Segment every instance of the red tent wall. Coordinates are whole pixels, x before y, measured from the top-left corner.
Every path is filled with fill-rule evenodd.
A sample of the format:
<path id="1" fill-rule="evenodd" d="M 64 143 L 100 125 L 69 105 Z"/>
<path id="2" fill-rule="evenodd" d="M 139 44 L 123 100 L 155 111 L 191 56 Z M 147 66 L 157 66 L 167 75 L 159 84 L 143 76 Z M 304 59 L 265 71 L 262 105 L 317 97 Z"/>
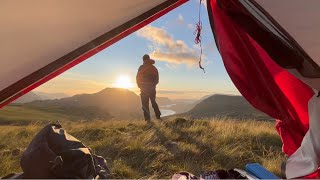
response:
<path id="1" fill-rule="evenodd" d="M 238 24 L 228 15 L 241 11 L 237 6 L 229 6 L 227 12 L 222 8 L 223 4 L 232 1 L 224 1 L 208 0 L 208 11 L 211 25 L 219 51 L 220 51 L 224 64 L 229 75 L 235 85 L 243 96 L 256 108 L 277 119 L 277 129 L 283 141 L 283 150 L 287 155 L 291 155 L 299 147 L 304 136 L 308 129 L 308 109 L 307 104 L 313 93 L 311 88 L 296 78 L 281 67 L 273 60 L 261 45 L 256 41 Z"/>

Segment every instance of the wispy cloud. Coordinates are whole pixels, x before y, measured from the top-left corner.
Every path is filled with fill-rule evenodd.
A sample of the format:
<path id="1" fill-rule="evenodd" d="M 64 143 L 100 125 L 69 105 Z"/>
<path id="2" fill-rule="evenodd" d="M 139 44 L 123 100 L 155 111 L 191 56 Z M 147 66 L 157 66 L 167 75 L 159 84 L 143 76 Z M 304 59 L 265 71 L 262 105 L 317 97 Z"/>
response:
<path id="1" fill-rule="evenodd" d="M 207 9 L 207 0 L 202 0 L 201 4 Z M 200 0 L 194 0 L 195 3 L 199 4 Z"/>
<path id="2" fill-rule="evenodd" d="M 177 19 L 176 22 L 181 25 L 184 25 L 185 23 L 184 17 L 181 15 L 183 14 L 179 14 Z"/>
<path id="3" fill-rule="evenodd" d="M 157 93 L 158 96 L 161 97 L 167 97 L 173 99 L 199 99 L 205 96 L 214 94 L 214 92 L 207 91 L 193 90 L 185 91 L 163 90 L 159 90 Z"/>
<path id="4" fill-rule="evenodd" d="M 196 28 L 195 24 L 193 24 L 189 23 L 188 25 L 187 23 L 187 28 L 194 31 Z"/>
<path id="5" fill-rule="evenodd" d="M 189 66 L 190 67 L 196 66 L 199 59 L 198 51 L 196 49 L 188 47 L 188 46 L 184 41 L 180 40 L 175 40 L 173 36 L 171 35 L 164 29 L 148 25 L 137 32 L 138 36 L 146 39 L 152 43 L 152 47 L 154 47 L 154 51 L 150 54 L 152 58 L 156 59 L 157 60 L 175 64 L 185 64 Z"/>
<path id="6" fill-rule="evenodd" d="M 177 64 L 167 63 L 164 65 L 168 68 L 172 70 L 176 70 L 178 67 L 178 65 Z"/>
<path id="7" fill-rule="evenodd" d="M 207 0 L 203 0 L 202 5 L 204 5 L 207 10 Z"/>
<path id="8" fill-rule="evenodd" d="M 79 94 L 86 93 L 94 93 L 101 90 L 102 89 L 107 87 L 107 84 L 102 83 L 91 80 L 85 80 L 77 78 L 58 77 L 44 84 L 36 89 L 36 91 L 38 91 L 50 93 L 60 93 L 62 92 L 69 95 Z"/>

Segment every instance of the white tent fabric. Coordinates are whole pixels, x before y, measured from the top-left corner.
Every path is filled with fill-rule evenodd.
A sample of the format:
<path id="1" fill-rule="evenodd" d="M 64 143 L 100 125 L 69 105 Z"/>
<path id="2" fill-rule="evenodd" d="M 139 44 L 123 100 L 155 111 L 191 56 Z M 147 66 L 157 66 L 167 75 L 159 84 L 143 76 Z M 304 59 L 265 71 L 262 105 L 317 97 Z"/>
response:
<path id="1" fill-rule="evenodd" d="M 311 57 L 319 66 L 320 64 L 320 38 L 318 38 L 320 35 L 320 20 L 319 22 L 320 13 L 319 9 L 320 5 L 320 0 L 310 0 L 306 1 L 298 0 L 255 0 L 294 38 Z"/>
<path id="2" fill-rule="evenodd" d="M 239 0 L 244 7 L 256 18 L 270 31 L 276 36 L 289 46 L 291 46 L 289 40 L 285 39 L 286 35 L 282 34 L 281 30 L 276 27 L 263 13 L 256 9 L 254 5 L 253 1 L 257 2 L 283 29 L 290 34 L 293 38 L 301 47 L 311 58 L 315 64 L 310 63 L 310 61 L 306 60 L 303 63 L 304 70 L 297 71 L 296 69 L 287 69 L 289 72 L 307 84 L 314 89 L 320 90 L 320 78 L 311 78 L 305 77 L 301 75 L 301 71 L 302 71 L 306 74 L 310 74 L 315 69 L 311 66 L 320 65 L 320 38 L 316 38 L 320 36 L 320 22 L 318 19 L 320 16 L 320 11 L 317 10 L 320 5 L 320 1 L 316 0 L 303 1 L 299 0 L 280 0 L 282 1 L 274 0 Z"/>
<path id="3" fill-rule="evenodd" d="M 286 163 L 286 169 L 285 173 L 287 178 L 289 179 L 301 177 L 311 174 L 319 168 L 320 162 L 319 151 L 320 153 L 320 141 L 319 143 L 320 133 L 319 129 L 320 123 L 319 119 L 320 115 L 320 103 L 319 99 L 316 93 L 309 101 L 308 105 L 310 128 L 306 134 L 303 140 L 299 149 L 293 154 L 289 157 Z"/>
<path id="4" fill-rule="evenodd" d="M 288 69 L 286 70 L 297 78 L 299 79 L 306 84 L 312 88 L 318 91 L 320 91 L 320 79 L 318 78 L 308 78 L 304 77 L 295 69 Z"/>
<path id="5" fill-rule="evenodd" d="M 83 45 L 103 34 L 113 29 L 164 2 L 166 0 L 118 0 L 116 1 L 110 0 L 30 0 L 26 1 L 16 0 L 0 0 L 0 64 L 2 68 L 0 72 L 0 91 L 21 79 L 52 62 Z"/>

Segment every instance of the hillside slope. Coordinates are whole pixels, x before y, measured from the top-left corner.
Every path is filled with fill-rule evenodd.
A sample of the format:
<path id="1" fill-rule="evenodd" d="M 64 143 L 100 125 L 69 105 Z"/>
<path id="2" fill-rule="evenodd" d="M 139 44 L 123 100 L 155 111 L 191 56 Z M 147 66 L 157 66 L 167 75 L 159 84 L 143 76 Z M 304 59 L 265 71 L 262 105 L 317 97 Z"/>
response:
<path id="1" fill-rule="evenodd" d="M 67 97 L 69 96 L 63 93 L 47 93 L 35 91 L 32 91 L 24 95 L 17 99 L 18 100 L 13 101 L 13 103 L 17 103 L 21 104 L 23 103 L 27 103 L 38 100 L 43 100 L 58 99 Z"/>
<path id="2" fill-rule="evenodd" d="M 79 112 L 82 111 L 86 116 L 83 118 L 98 119 L 110 119 L 111 117 L 120 118 L 128 118 L 132 119 L 141 117 L 140 98 L 135 93 L 125 89 L 115 88 L 107 88 L 105 89 L 93 94 L 81 94 L 70 97 L 60 99 L 35 101 L 28 103 L 24 104 L 25 106 L 36 109 L 45 111 L 49 111 L 67 113 L 74 113 L 75 111 Z M 86 109 L 89 111 L 86 114 Z"/>
<path id="3" fill-rule="evenodd" d="M 22 104 L 13 104 L 5 107 L 1 108 L 0 113 L 0 125 L 25 125 L 37 123 L 38 124 L 43 124 L 60 121 L 60 122 L 71 121 L 76 121 L 78 122 L 90 120 L 104 119 L 106 120 L 114 118 L 106 112 L 97 110 L 96 108 L 88 107 L 76 107 L 78 108 L 70 107 L 45 107 L 39 108 L 29 107 Z"/>
<path id="4" fill-rule="evenodd" d="M 152 179 L 169 179 L 175 172 L 182 171 L 188 171 L 198 175 L 201 171 L 205 171 L 221 169 L 238 168 L 244 169 L 245 163 L 257 162 L 276 174 L 280 174 L 280 165 L 284 159 L 281 150 L 282 143 L 274 128 L 273 122 L 241 121 L 222 120 L 216 119 L 214 121 L 192 120 L 188 120 L 180 118 L 164 121 L 163 123 L 155 122 L 151 124 L 147 124 L 143 121 L 121 121 L 117 120 L 105 121 L 94 121 L 82 123 L 66 122 L 62 123 L 63 127 L 71 134 L 93 149 L 95 153 L 106 158 L 107 162 L 111 169 L 112 174 L 112 178 L 131 179 L 131 178 Z M 20 172 L 19 163 L 20 156 L 16 149 L 25 149 L 36 133 L 43 127 L 35 124 L 26 126 L 0 126 L 0 177 L 11 172 Z"/>
<path id="5" fill-rule="evenodd" d="M 206 98 L 200 102 L 193 108 L 189 111 L 180 115 L 195 118 L 210 118 L 223 117 L 237 119 L 245 119 L 268 120 L 272 120 L 269 116 L 259 111 L 253 107 L 241 96 L 237 96 L 223 95 L 216 94 Z"/>
<path id="6" fill-rule="evenodd" d="M 59 99 L 69 97 L 69 95 L 62 93 L 48 93 L 36 91 L 33 91 L 34 93 L 41 97 L 42 97 L 43 100 L 48 99 Z"/>
<path id="7" fill-rule="evenodd" d="M 30 92 L 24 95 L 12 102 L 13 103 L 26 103 L 31 102 L 37 100 L 41 100 L 44 98 L 40 96 L 33 92 Z"/>

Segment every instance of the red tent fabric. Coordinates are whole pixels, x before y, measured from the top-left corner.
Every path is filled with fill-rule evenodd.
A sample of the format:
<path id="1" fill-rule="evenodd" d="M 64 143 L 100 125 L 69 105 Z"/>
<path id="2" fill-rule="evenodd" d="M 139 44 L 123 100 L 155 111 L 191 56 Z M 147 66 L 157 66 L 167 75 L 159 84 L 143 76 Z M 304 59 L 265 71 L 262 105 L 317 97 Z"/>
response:
<path id="1" fill-rule="evenodd" d="M 229 15 L 240 10 L 236 6 L 228 8 L 226 12 L 216 0 L 212 0 L 208 2 L 208 11 L 210 20 L 215 38 L 217 44 L 227 71 L 233 82 L 243 96 L 256 108 L 277 119 L 277 129 L 283 141 L 283 150 L 287 155 L 291 155 L 299 147 L 304 136 L 308 129 L 308 109 L 307 104 L 313 93 L 312 89 L 289 73 L 274 61 L 260 44 L 252 37 L 238 24 L 232 19 Z"/>

